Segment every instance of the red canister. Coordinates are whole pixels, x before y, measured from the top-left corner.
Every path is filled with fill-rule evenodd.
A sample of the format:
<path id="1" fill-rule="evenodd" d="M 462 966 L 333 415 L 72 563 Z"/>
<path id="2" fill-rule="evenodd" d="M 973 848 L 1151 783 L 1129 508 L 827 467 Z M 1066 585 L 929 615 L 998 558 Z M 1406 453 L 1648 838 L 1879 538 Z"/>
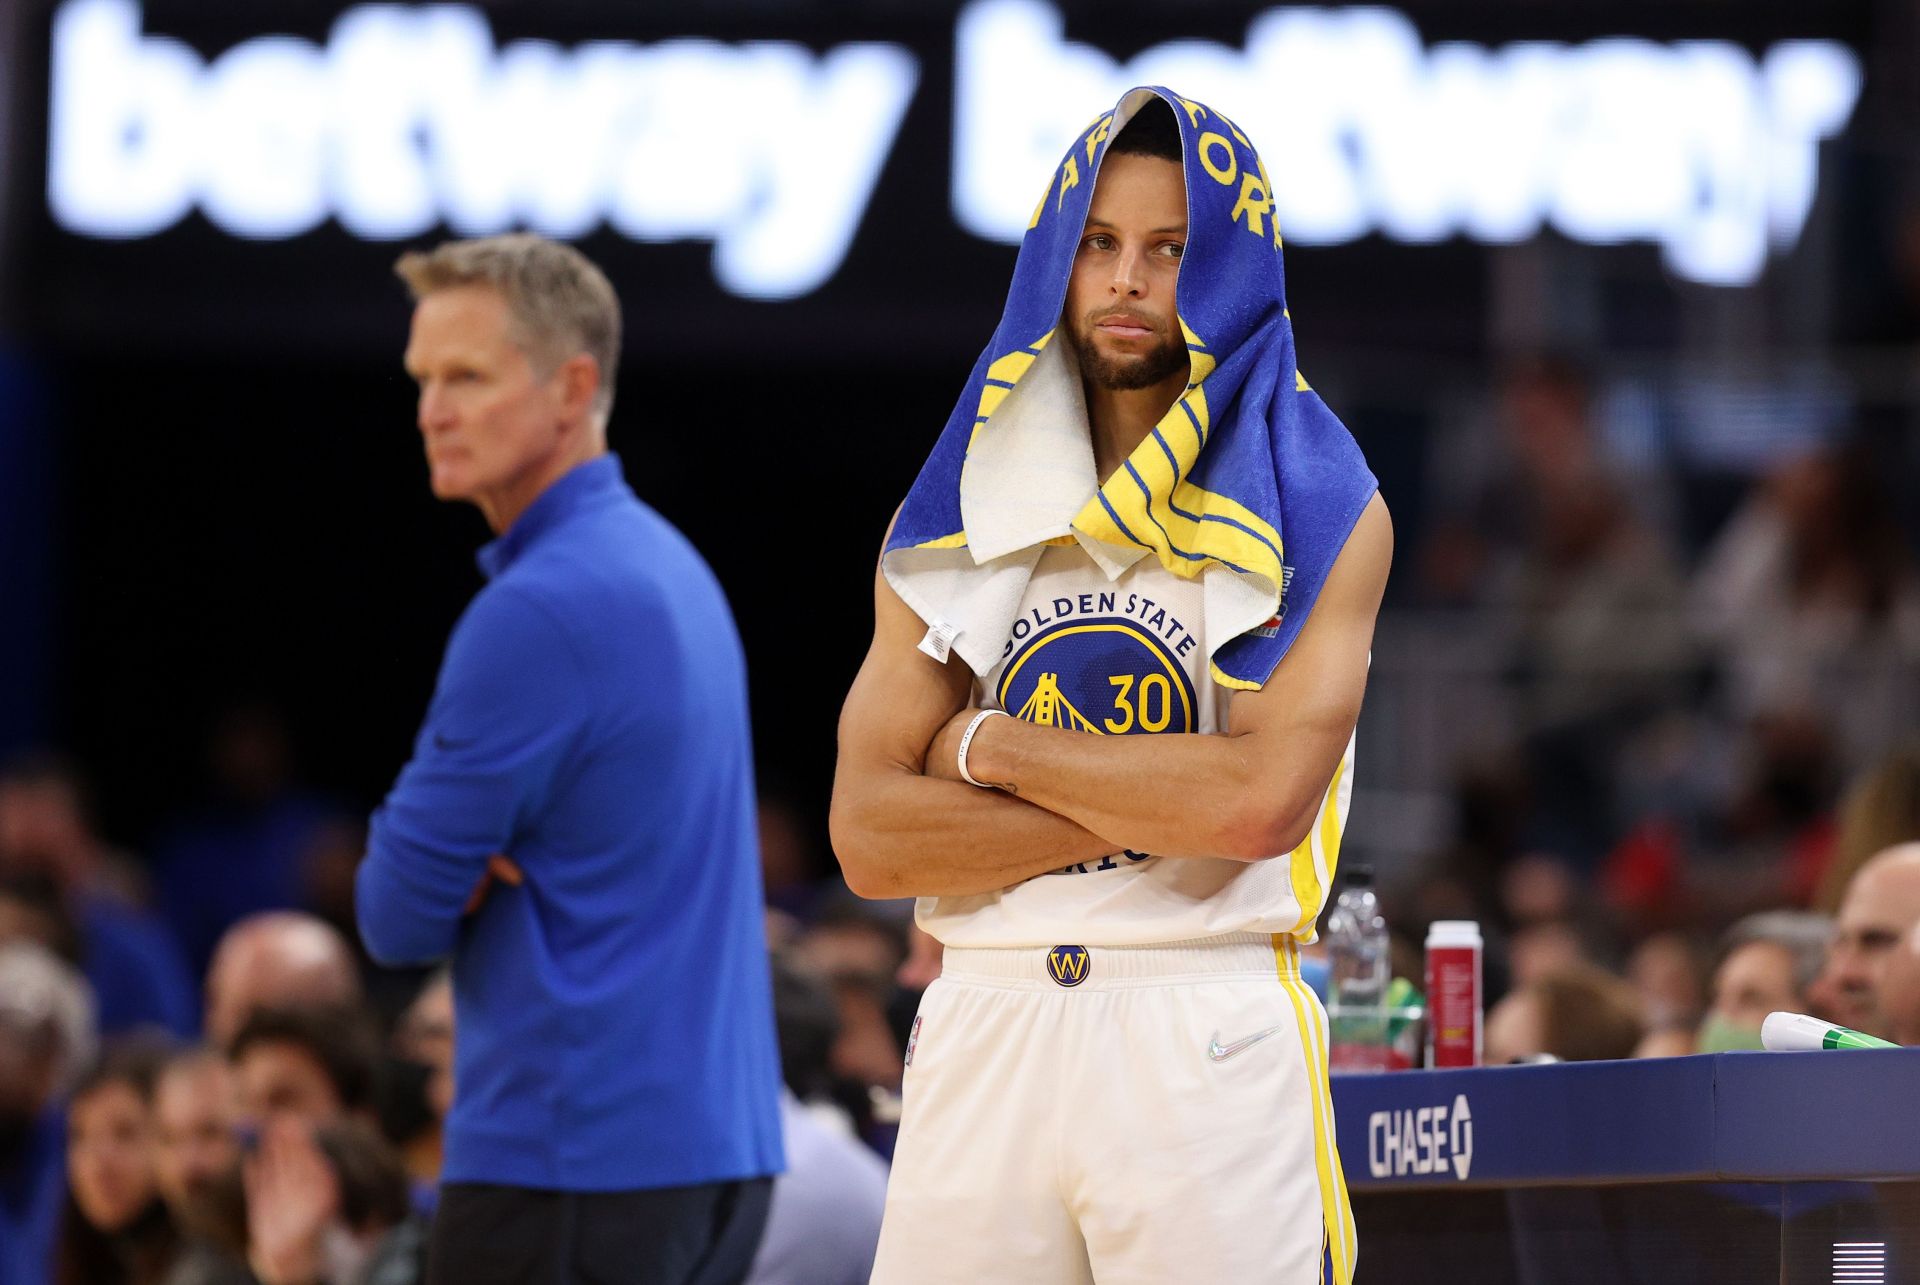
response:
<path id="1" fill-rule="evenodd" d="M 1476 921 L 1437 921 L 1432 924 L 1426 941 L 1425 974 L 1428 1015 L 1426 1065 L 1432 1068 L 1480 1066 L 1483 1054 L 1483 1028 L 1482 937 Z"/>

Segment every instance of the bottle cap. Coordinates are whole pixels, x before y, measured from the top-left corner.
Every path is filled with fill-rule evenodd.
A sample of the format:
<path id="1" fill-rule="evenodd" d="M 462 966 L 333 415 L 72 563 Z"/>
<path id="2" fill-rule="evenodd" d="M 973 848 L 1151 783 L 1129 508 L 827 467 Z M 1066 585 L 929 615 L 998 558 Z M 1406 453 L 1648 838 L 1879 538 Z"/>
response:
<path id="1" fill-rule="evenodd" d="M 1442 946 L 1479 946 L 1483 943 L 1479 925 L 1476 921 L 1434 921 L 1430 926 L 1426 941 L 1427 947 Z"/>

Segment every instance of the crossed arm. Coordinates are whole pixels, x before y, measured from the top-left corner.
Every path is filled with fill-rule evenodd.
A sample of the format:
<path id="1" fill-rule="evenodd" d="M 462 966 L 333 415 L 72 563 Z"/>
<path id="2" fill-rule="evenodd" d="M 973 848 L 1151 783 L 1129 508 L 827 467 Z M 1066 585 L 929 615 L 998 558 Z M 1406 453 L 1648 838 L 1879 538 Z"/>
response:
<path id="1" fill-rule="evenodd" d="M 942 666 L 916 649 L 924 625 L 877 573 L 875 638 L 843 709 L 830 829 L 848 885 L 861 896 L 962 895 L 995 891 L 1057 868 L 1130 849 L 1164 856 L 1258 860 L 1292 851 L 1308 832 L 1358 718 L 1376 617 L 1391 560 L 1392 527 L 1383 501 L 1376 494 L 1356 524 L 1298 638 L 1262 689 L 1233 695 L 1225 733 L 1101 737 L 998 717 L 983 722 L 969 748 L 969 770 L 998 789 L 980 790 L 957 779 L 957 741 L 970 718 L 971 671 L 957 657 Z"/>

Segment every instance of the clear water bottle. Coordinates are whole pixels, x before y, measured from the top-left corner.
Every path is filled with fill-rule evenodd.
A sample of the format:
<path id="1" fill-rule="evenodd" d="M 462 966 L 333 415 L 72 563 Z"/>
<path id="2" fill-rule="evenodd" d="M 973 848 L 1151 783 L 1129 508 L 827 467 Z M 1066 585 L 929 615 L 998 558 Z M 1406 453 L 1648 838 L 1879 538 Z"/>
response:
<path id="1" fill-rule="evenodd" d="M 1388 1069 L 1389 1038 L 1387 1001 L 1391 972 L 1389 933 L 1379 909 L 1370 866 L 1354 865 L 1347 870 L 1342 892 L 1326 917 L 1324 929 L 1330 971 L 1328 1012 L 1331 1035 L 1330 1062 L 1335 1071 L 1379 1071 Z"/>

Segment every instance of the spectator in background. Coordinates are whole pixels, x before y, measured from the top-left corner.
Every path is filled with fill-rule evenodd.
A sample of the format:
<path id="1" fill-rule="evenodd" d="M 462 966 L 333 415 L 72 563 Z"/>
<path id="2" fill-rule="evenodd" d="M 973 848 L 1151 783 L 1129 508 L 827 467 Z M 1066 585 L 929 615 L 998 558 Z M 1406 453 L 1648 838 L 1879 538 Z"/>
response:
<path id="1" fill-rule="evenodd" d="M 1810 451 L 1777 467 L 1721 532 L 1696 572 L 1692 603 L 1697 627 L 1725 672 L 1727 713 L 1735 727 L 1760 719 L 1819 711 L 1835 723 L 1842 764 L 1855 767 L 1911 732 L 1920 705 L 1920 598 L 1904 542 L 1869 454 L 1859 446 Z"/>
<path id="2" fill-rule="evenodd" d="M 65 1211 L 55 1279 L 58 1285 L 163 1285 L 182 1253 L 183 1242 L 157 1189 L 152 1105 L 155 1080 L 164 1055 L 154 1046 L 129 1046 L 110 1052 L 75 1088 L 68 1111 L 67 1150 L 69 1197 Z"/>
<path id="3" fill-rule="evenodd" d="M 1838 914 L 1836 932 L 1819 988 L 1830 1016 L 1843 1025 L 1881 1036 L 1890 1024 L 1882 992 L 1888 967 L 1902 941 L 1920 924 L 1920 841 L 1888 848 L 1865 862 L 1849 885 Z"/>
<path id="4" fill-rule="evenodd" d="M 198 1024 L 196 997 L 187 964 L 170 926 L 139 903 L 144 891 L 134 862 L 109 848 L 92 826 L 79 773 L 57 758 L 41 757 L 17 760 L 0 772 L 0 876 L 47 880 L 56 890 L 74 929 L 79 964 L 93 991 L 101 1032 L 110 1036 L 149 1024 L 181 1036 L 191 1036 Z"/>
<path id="5" fill-rule="evenodd" d="M 1505 952 L 1511 985 L 1518 990 L 1571 967 L 1588 966 L 1594 964 L 1587 942 L 1579 928 L 1566 921 L 1555 920 L 1518 926 L 1507 942 Z"/>
<path id="6" fill-rule="evenodd" d="M 884 1208 L 887 1173 L 884 1163 L 854 1137 L 853 1121 L 827 1098 L 834 1077 L 829 1058 L 837 1037 L 838 1005 L 826 987 L 776 962 L 774 977 L 774 997 L 785 1086 L 781 1102 L 782 1131 L 790 1167 L 775 1182 L 766 1231 L 747 1285 L 864 1285 L 871 1273 Z"/>
<path id="7" fill-rule="evenodd" d="M 56 883 L 43 873 L 0 874 L 0 942 L 23 940 L 41 945 L 75 967 L 79 967 L 82 955 L 78 929 Z"/>
<path id="8" fill-rule="evenodd" d="M 905 992 L 917 998 L 940 976 L 943 964 L 944 947 L 939 940 L 919 927 L 917 923 L 910 921 L 907 926 L 908 946 L 906 956 L 895 973 L 896 984 Z"/>
<path id="9" fill-rule="evenodd" d="M 1404 897 L 1410 922 L 1421 925 L 1444 919 L 1469 919 L 1479 922 L 1489 934 L 1489 943 L 1524 923 L 1571 914 L 1571 903 L 1529 910 L 1523 919 L 1516 895 L 1538 889 L 1554 900 L 1572 882 L 1564 861 L 1548 857 L 1543 879 L 1537 871 L 1518 872 L 1517 867 L 1533 858 L 1522 850 L 1522 828 L 1530 808 L 1524 767 L 1513 755 L 1469 756 L 1457 765 L 1450 809 L 1455 819 L 1454 834 L 1423 862 Z"/>
<path id="10" fill-rule="evenodd" d="M 1530 852 L 1514 860 L 1501 871 L 1498 882 L 1502 919 L 1511 926 L 1510 936 L 1493 938 L 1492 951 L 1504 956 L 1510 981 L 1516 989 L 1572 966 L 1592 963 L 1607 950 L 1608 934 L 1581 877 L 1560 857 Z"/>
<path id="11" fill-rule="evenodd" d="M 319 1009 L 259 1009 L 247 1019 L 228 1047 L 237 1115 L 244 1121 L 258 1123 L 279 1115 L 290 1115 L 313 1124 L 327 1123 L 352 1115 L 373 1123 L 379 1067 L 377 1043 L 359 1015 L 350 1011 Z"/>
<path id="12" fill-rule="evenodd" d="M 217 1047 L 226 1047 L 253 1013 L 263 1008 L 289 1009 L 300 1008 L 350 1009 L 359 1006 L 363 995 L 353 950 L 337 930 L 314 916 L 292 912 L 272 912 L 253 916 L 234 925 L 219 941 L 206 981 L 206 1037 Z"/>
<path id="13" fill-rule="evenodd" d="M 1641 1016 L 1650 1033 L 1665 1032 L 1692 1032 L 1706 1006 L 1706 968 L 1702 950 L 1688 934 L 1674 930 L 1654 934 L 1637 943 L 1627 959 L 1626 977 L 1638 995 Z"/>
<path id="14" fill-rule="evenodd" d="M 406 1176 L 394 1151 L 364 1122 L 344 1119 L 318 1126 L 290 1115 L 268 1120 L 262 1127 L 258 1149 L 243 1160 L 249 1263 L 260 1285 L 416 1285 L 425 1277 L 426 1223 L 410 1212 Z"/>
<path id="15" fill-rule="evenodd" d="M 1530 779 L 1530 841 L 1586 867 L 1597 860 L 1615 834 L 1616 758 L 1623 743 L 1647 716 L 1673 701 L 1690 654 L 1683 613 L 1684 583 L 1669 544 L 1628 502 L 1634 494 L 1603 450 L 1592 419 L 1592 391 L 1587 371 L 1566 358 L 1541 356 L 1514 363 L 1503 374 L 1497 396 L 1503 459 L 1484 467 L 1478 483 L 1456 478 L 1455 490 L 1469 492 L 1430 537 L 1424 575 L 1430 598 L 1501 609 L 1511 621 L 1512 671 Z"/>
<path id="16" fill-rule="evenodd" d="M 1877 853 L 1902 843 L 1920 841 L 1920 744 L 1909 744 L 1890 753 L 1850 786 L 1839 808 L 1839 821 L 1830 862 L 1820 875 L 1813 902 L 1814 908 L 1828 915 L 1837 913 L 1848 885 L 1863 864 Z"/>
<path id="17" fill-rule="evenodd" d="M 420 1189 L 437 1185 L 442 1165 L 444 1124 L 453 1107 L 454 1088 L 455 1019 L 451 975 L 445 968 L 431 974 L 412 1004 L 403 1013 L 393 1035 L 393 1048 L 396 1058 L 419 1069 L 423 1077 L 422 1097 L 432 1120 L 411 1137 L 399 1139 L 410 1179 L 415 1184 L 417 1205 Z"/>
<path id="18" fill-rule="evenodd" d="M 1824 916 L 1804 912 L 1776 911 L 1752 915 L 1736 923 L 1724 934 L 1712 983 L 1711 1006 L 1698 1029 L 1696 1047 L 1700 1054 L 1763 1048 L 1760 1028 L 1771 1011 L 1807 1012 L 1810 991 L 1824 968 L 1834 925 Z"/>
<path id="19" fill-rule="evenodd" d="M 281 712 L 263 703 L 242 703 L 222 712 L 211 731 L 206 752 L 212 797 L 199 812 L 177 825 L 156 847 L 154 855 L 159 902 L 178 929 L 194 968 L 204 970 L 222 933 L 243 917 L 265 911 L 296 908 L 321 909 L 323 885 L 331 886 L 334 903 L 346 896 L 345 878 L 336 871 L 343 852 L 350 873 L 359 826 L 336 805 L 297 785 L 289 736 Z M 344 923 L 350 919 L 350 899 L 332 908 Z"/>
<path id="20" fill-rule="evenodd" d="M 1522 615 L 1523 681 L 1530 720 L 1537 728 L 1556 729 L 1602 721 L 1660 704 L 1673 693 L 1675 676 L 1688 657 L 1680 608 L 1684 599 L 1678 566 L 1666 541 L 1634 512 L 1615 468 L 1602 451 L 1592 419 L 1592 389 L 1587 371 L 1565 359 L 1535 358 L 1508 369 L 1500 391 L 1501 422 L 1515 467 L 1498 496 L 1519 539 L 1506 564 L 1492 567 L 1493 600 L 1518 608 Z"/>
<path id="21" fill-rule="evenodd" d="M 787 950 L 787 961 L 799 972 L 826 984 L 838 1003 L 838 1031 L 830 1061 L 837 1076 L 868 1089 L 897 1093 L 903 1075 L 902 1044 L 891 1016 L 897 973 L 907 955 L 902 927 L 854 903 L 844 903 L 822 913 Z"/>
<path id="22" fill-rule="evenodd" d="M 1632 986 L 1591 965 L 1574 964 L 1512 991 L 1488 1013 L 1484 1051 L 1489 1066 L 1548 1058 L 1566 1061 L 1625 1059 L 1631 1057 L 1645 1032 Z"/>
<path id="23" fill-rule="evenodd" d="M 65 756 L 46 752 L 30 752 L 9 760 L 0 770 L 0 860 L 15 868 L 47 874 L 64 890 L 78 890 L 109 896 L 131 907 L 147 903 L 151 891 L 139 860 L 106 844 L 96 830 L 88 788 L 77 766 Z"/>
<path id="24" fill-rule="evenodd" d="M 1887 1014 L 1887 1033 L 1884 1037 L 1906 1046 L 1920 1046 L 1920 926 L 1916 926 L 1903 940 L 1889 964 L 1884 985 L 1884 1004 Z"/>
<path id="25" fill-rule="evenodd" d="M 763 787 L 757 802 L 757 822 L 766 905 L 803 923 L 810 918 L 822 897 L 821 867 L 806 819 L 799 808 L 785 797 Z"/>
<path id="26" fill-rule="evenodd" d="M 175 1053 L 160 1070 L 153 1094 L 156 1186 L 184 1240 L 182 1253 L 166 1285 L 245 1285 L 249 1278 L 244 1266 L 245 1250 L 243 1196 L 238 1183 L 240 1153 L 230 1073 L 224 1055 L 211 1048 L 195 1047 Z"/>
<path id="27" fill-rule="evenodd" d="M 794 963 L 804 971 L 824 978 L 858 978 L 865 981 L 889 980 L 904 958 L 906 949 L 901 925 L 861 903 L 845 900 L 815 916 L 790 953 Z"/>
<path id="28" fill-rule="evenodd" d="M 1812 711 L 1789 711 L 1754 718 L 1723 745 L 1696 725 L 1685 733 L 1691 765 L 1672 774 L 1665 803 L 1658 805 L 1613 848 L 1599 875 L 1603 896 L 1629 931 L 1638 934 L 1666 928 L 1717 930 L 1736 918 L 1785 905 L 1805 905 L 1833 846 L 1832 807 L 1840 772 L 1830 728 Z"/>
<path id="29" fill-rule="evenodd" d="M 0 1284 L 39 1285 L 48 1280 L 65 1185 L 64 1106 L 69 1088 L 95 1055 L 93 998 L 81 976 L 42 946 L 20 941 L 0 943 Z"/>
<path id="30" fill-rule="evenodd" d="M 377 1067 L 376 1044 L 355 1013 L 317 1009 L 262 1010 L 250 1016 L 232 1041 L 228 1073 L 205 1050 L 182 1056 L 167 1068 L 158 1101 L 164 1139 L 159 1179 L 181 1226 L 199 1243 L 192 1269 L 167 1285 L 230 1285 L 244 1260 L 261 1285 L 414 1285 L 424 1271 L 425 1221 L 413 1215 L 406 1173 L 397 1152 L 373 1127 Z M 257 1151 L 244 1157 L 233 1133 L 238 1122 L 258 1138 Z"/>
<path id="31" fill-rule="evenodd" d="M 1634 1059 L 1646 1059 L 1684 1056 L 1706 1051 L 1696 1048 L 1696 1032 L 1677 1027 L 1647 1028 L 1631 1055 Z"/>

